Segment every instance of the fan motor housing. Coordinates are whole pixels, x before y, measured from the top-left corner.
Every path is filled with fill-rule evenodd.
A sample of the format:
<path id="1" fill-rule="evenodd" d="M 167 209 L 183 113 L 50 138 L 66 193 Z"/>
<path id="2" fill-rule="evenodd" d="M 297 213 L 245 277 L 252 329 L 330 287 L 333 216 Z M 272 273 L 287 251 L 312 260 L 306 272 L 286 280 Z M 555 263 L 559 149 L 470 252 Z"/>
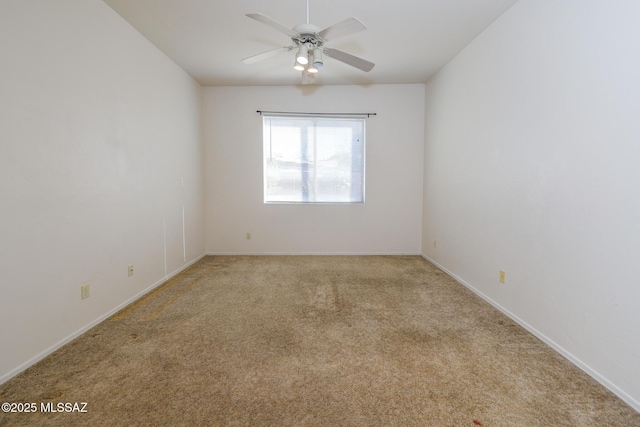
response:
<path id="1" fill-rule="evenodd" d="M 297 45 L 311 43 L 315 47 L 319 47 L 323 44 L 324 40 L 317 35 L 320 30 L 320 28 L 312 24 L 299 24 L 292 29 L 296 32 L 301 36 L 297 38 L 291 38 Z"/>

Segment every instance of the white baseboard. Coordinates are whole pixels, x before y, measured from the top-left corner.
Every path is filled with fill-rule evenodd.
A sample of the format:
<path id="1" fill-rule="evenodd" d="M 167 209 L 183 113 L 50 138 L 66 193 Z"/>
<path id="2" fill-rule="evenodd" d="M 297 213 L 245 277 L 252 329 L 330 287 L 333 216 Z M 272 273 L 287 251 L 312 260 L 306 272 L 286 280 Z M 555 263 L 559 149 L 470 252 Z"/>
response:
<path id="1" fill-rule="evenodd" d="M 92 328 L 140 298 L 153 290 L 206 256 L 206 254 L 201 255 L 145 289 L 106 313 L 100 316 L 93 321 L 53 345 L 27 361 L 15 368 L 0 377 L 0 384 L 4 383 L 30 367 Z"/>
<path id="2" fill-rule="evenodd" d="M 461 278 L 424 254 L 420 254 L 423 258 L 433 264 L 456 281 L 470 290 L 534 335 L 552 348 L 602 385 L 628 404 L 637 411 L 640 412 L 640 403 L 599 373 L 551 339 L 495 301 Z"/>

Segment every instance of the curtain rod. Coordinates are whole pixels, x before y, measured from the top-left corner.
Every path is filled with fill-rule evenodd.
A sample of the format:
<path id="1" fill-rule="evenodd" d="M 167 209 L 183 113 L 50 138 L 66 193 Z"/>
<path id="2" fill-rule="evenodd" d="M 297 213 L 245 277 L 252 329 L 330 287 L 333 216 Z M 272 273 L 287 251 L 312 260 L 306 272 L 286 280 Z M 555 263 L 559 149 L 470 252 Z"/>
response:
<path id="1" fill-rule="evenodd" d="M 378 113 L 316 113 L 294 112 L 266 111 L 260 110 L 256 110 L 257 113 L 261 115 L 270 114 L 288 116 L 319 116 L 342 117 L 356 117 L 365 116 L 368 118 L 371 116 L 376 116 Z"/>

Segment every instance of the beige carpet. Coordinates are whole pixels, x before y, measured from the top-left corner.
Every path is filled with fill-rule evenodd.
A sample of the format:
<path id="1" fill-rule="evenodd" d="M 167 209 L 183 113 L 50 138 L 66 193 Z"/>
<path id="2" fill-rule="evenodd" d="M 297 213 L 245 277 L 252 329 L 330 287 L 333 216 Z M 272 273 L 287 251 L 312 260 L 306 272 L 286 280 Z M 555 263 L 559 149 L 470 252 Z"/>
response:
<path id="1" fill-rule="evenodd" d="M 0 425 L 180 426 L 640 426 L 640 414 L 516 324 L 420 257 L 359 257 L 317 256 L 279 257 L 206 257 L 188 270 L 0 387 L 0 402 L 33 402 L 38 404 L 38 414 L 0 413 Z M 40 413 L 40 403 L 87 402 L 86 413 Z"/>

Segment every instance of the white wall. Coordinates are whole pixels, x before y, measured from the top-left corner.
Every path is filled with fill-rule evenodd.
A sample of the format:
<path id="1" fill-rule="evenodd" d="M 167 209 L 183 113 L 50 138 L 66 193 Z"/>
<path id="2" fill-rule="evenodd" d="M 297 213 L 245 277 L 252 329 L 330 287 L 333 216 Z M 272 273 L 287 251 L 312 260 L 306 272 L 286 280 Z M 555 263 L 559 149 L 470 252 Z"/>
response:
<path id="1" fill-rule="evenodd" d="M 1 0 L 0 5 L 0 245 L 0 383 L 14 375 L 133 298 L 204 254 L 204 180 L 200 123 L 202 98 L 201 87 L 100 0 Z M 85 300 L 80 299 L 80 285 L 90 284 L 91 296 Z M 127 264 L 135 264 L 135 276 L 127 277 Z M 183 206 L 186 231 L 183 244 Z"/>
<path id="2" fill-rule="evenodd" d="M 333 254 L 420 254 L 424 128 L 424 85 L 406 85 L 283 87 L 205 87 L 204 106 L 204 127 L 207 179 L 207 252 L 234 254 L 284 253 Z M 255 110 L 307 112 L 374 112 L 378 115 L 368 119 L 366 125 L 366 203 L 362 205 L 267 205 L 263 204 L 262 119 Z M 245 238 L 247 231 L 253 235 L 251 241 Z"/>
<path id="3" fill-rule="evenodd" d="M 633 0 L 598 1 L 572 0 L 521 0 L 482 34 L 427 84 L 423 254 L 508 312 L 640 411 L 640 101 L 640 26 L 640 2 Z M 506 270 L 506 284 L 498 283 L 499 270 Z"/>

